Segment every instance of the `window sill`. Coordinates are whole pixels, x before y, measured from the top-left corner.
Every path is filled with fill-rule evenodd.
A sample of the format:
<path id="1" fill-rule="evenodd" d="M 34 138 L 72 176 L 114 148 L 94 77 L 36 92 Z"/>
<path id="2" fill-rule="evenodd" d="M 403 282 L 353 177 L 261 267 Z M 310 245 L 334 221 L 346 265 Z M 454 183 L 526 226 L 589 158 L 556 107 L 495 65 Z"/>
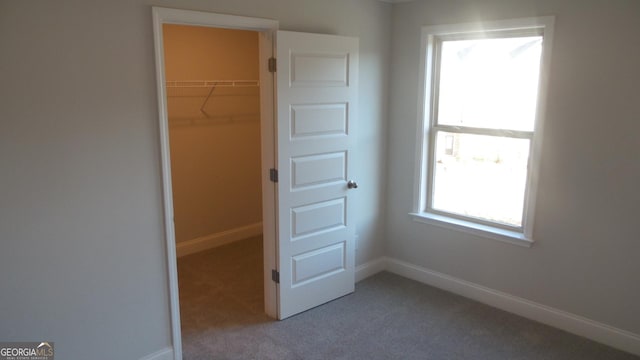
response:
<path id="1" fill-rule="evenodd" d="M 457 219 L 437 214 L 423 212 L 421 213 L 410 213 L 409 215 L 417 222 L 429 224 L 452 230 L 463 232 L 469 234 L 478 236 L 524 247 L 531 247 L 534 241 L 521 233 L 504 229 L 498 228 Z"/>

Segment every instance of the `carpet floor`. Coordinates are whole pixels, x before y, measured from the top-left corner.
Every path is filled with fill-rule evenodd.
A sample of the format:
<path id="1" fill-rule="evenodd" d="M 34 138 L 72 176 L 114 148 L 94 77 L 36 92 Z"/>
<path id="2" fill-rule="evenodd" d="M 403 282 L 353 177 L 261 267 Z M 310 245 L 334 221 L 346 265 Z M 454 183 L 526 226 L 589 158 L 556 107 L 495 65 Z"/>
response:
<path id="1" fill-rule="evenodd" d="M 377 274 L 357 284 L 354 293 L 282 321 L 274 321 L 263 314 L 262 255 L 262 239 L 256 237 L 178 259 L 183 355 L 184 360 L 265 359 L 283 360 L 292 359 L 414 359 L 427 360 L 453 359 L 494 360 L 506 359 L 537 360 L 550 359 L 609 360 L 636 360 L 640 358 L 565 332 L 387 272 Z"/>

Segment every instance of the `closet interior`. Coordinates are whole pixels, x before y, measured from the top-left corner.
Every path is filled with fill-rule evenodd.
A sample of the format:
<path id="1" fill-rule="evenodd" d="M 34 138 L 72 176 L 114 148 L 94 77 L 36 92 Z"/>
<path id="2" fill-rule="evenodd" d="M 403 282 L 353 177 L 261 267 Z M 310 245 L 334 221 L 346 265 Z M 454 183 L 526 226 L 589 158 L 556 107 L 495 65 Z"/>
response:
<path id="1" fill-rule="evenodd" d="M 167 109 L 168 113 L 174 215 L 183 342 L 188 346 L 191 337 L 197 337 L 209 329 L 228 325 L 244 313 L 263 314 L 261 168 L 259 55 L 258 32 L 195 26 L 164 24 L 163 29 Z"/>

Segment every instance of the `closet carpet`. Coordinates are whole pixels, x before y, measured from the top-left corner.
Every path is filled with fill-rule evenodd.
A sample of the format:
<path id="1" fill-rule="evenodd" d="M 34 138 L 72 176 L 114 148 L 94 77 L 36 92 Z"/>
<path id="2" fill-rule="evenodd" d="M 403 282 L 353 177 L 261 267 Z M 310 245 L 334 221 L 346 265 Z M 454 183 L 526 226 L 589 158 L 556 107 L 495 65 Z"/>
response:
<path id="1" fill-rule="evenodd" d="M 178 264 L 184 360 L 265 359 L 283 360 L 292 359 L 422 359 L 471 359 L 475 360 L 524 359 L 636 360 L 640 358 L 570 334 L 432 287 L 385 272 L 376 275 L 357 284 L 355 293 L 282 321 L 274 321 L 263 314 L 262 272 L 262 238 L 256 237 L 180 258 Z"/>

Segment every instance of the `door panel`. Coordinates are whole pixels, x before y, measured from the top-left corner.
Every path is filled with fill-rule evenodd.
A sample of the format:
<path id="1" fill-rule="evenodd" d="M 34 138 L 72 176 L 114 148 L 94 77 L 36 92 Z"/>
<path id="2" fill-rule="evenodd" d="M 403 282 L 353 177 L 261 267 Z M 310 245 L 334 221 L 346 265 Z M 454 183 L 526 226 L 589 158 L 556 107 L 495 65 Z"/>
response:
<path id="1" fill-rule="evenodd" d="M 355 114 L 357 106 L 358 42 L 356 38 L 279 31 L 277 35 L 278 70 L 277 75 L 277 152 L 279 177 L 278 188 L 278 269 L 280 273 L 279 296 L 279 318 L 283 319 L 354 291 L 354 232 L 352 199 L 353 191 L 347 188 L 347 181 L 353 177 L 353 161 Z"/>
<path id="2" fill-rule="evenodd" d="M 346 181 L 346 160 L 347 154 L 343 152 L 297 157 L 292 159 L 292 190 L 301 190 L 307 187 L 314 186 L 321 186 L 326 185 L 330 182 L 341 181 Z"/>
<path id="3" fill-rule="evenodd" d="M 293 141 L 305 137 L 316 137 L 336 135 L 347 135 L 347 103 L 337 103 L 339 104 L 295 105 L 291 107 L 292 111 L 291 118 L 291 135 Z"/>
<path id="4" fill-rule="evenodd" d="M 299 207 L 293 208 L 291 212 L 292 218 L 291 241 L 295 241 L 299 238 L 304 236 L 306 237 L 313 236 L 321 232 L 325 232 L 346 227 L 346 202 L 344 197 L 339 199 L 331 200 Z"/>
<path id="5" fill-rule="evenodd" d="M 345 257 L 345 241 L 340 243 L 331 245 L 324 248 L 314 250 L 310 252 L 294 256 L 292 260 L 292 269 L 293 287 L 303 285 L 320 277 L 325 276 L 329 276 L 334 273 L 345 270 L 346 266 Z"/>
<path id="6" fill-rule="evenodd" d="M 291 54 L 291 78 L 290 83 L 292 87 L 314 87 L 312 86 L 323 87 L 331 86 L 338 87 L 344 87 L 348 86 L 348 79 L 349 57 L 349 53 L 340 53 L 334 54 L 327 52 L 306 53 L 297 51 Z"/>

